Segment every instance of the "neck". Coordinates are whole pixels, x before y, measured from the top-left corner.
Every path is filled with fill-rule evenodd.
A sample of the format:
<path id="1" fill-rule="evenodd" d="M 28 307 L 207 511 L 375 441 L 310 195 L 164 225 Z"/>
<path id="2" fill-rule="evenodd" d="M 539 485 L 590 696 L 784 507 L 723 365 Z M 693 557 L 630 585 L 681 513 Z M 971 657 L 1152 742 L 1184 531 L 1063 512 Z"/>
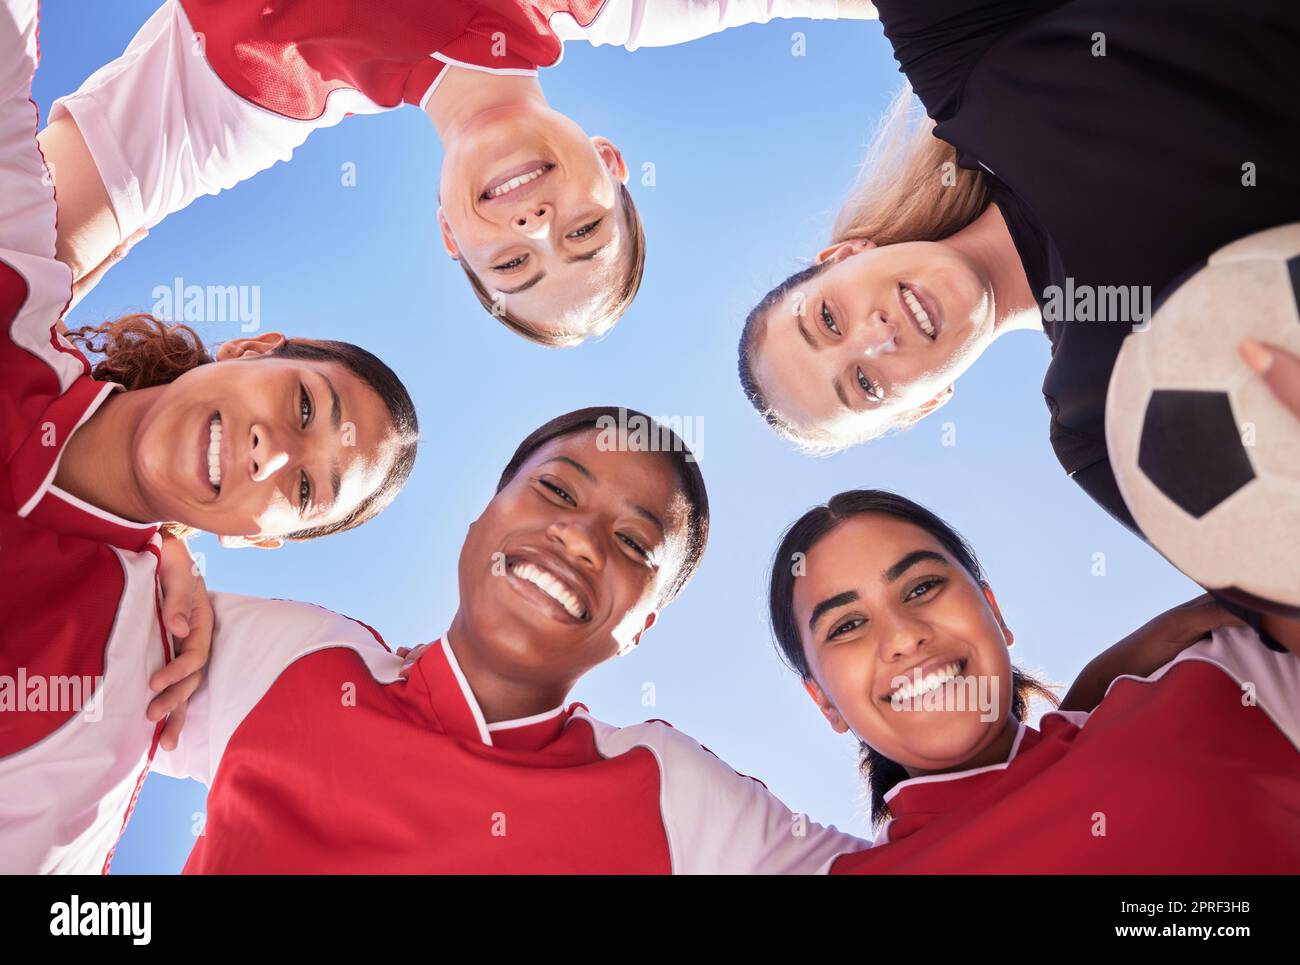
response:
<path id="1" fill-rule="evenodd" d="M 539 682 L 511 677 L 498 671 L 483 660 L 484 655 L 490 653 L 490 647 L 463 612 L 458 610 L 448 634 L 454 644 L 454 654 L 487 724 L 533 716 L 552 710 L 564 702 L 574 682 Z"/>
<path id="2" fill-rule="evenodd" d="M 1006 763 L 1010 756 L 1012 747 L 1019 729 L 1019 722 L 1009 714 L 1003 727 L 995 739 L 970 758 L 956 766 L 931 770 L 905 766 L 909 778 L 930 774 L 961 772 L 991 765 Z"/>
<path id="3" fill-rule="evenodd" d="M 990 281 L 994 303 L 994 338 L 1016 329 L 1042 330 L 1041 316 L 1013 240 L 997 205 L 991 202 L 974 221 L 944 241 L 973 261 Z"/>
<path id="4" fill-rule="evenodd" d="M 434 93 L 426 104 L 425 109 L 444 144 L 459 131 L 467 127 L 477 118 L 488 112 L 523 107 L 545 107 L 547 103 L 536 76 L 497 75 L 471 69 L 448 66 Z"/>
<path id="5" fill-rule="evenodd" d="M 88 503 L 123 518 L 141 523 L 157 521 L 135 478 L 132 459 L 132 442 L 141 419 L 161 387 L 113 393 L 107 397 L 95 412 L 71 437 L 64 448 L 54 481 L 59 488 Z"/>

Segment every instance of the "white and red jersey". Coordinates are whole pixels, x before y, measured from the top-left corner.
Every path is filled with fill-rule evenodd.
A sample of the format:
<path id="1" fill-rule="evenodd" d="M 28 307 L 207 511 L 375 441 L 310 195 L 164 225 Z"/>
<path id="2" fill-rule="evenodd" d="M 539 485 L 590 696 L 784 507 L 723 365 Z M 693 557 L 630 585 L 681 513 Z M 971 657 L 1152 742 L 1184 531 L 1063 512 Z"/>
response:
<path id="1" fill-rule="evenodd" d="M 334 125 L 350 114 L 371 114 L 408 104 L 424 105 L 449 66 L 506 74 L 530 74 L 560 61 L 566 39 L 634 47 L 678 44 L 734 26 L 782 17 L 834 18 L 835 0 L 382 0 L 168 0 L 144 25 L 122 56 L 94 73 L 76 92 L 55 102 L 50 118 L 69 112 L 79 127 L 109 195 L 122 237 L 156 224 L 202 195 L 218 193 L 291 156 L 315 129 Z"/>
<path id="2" fill-rule="evenodd" d="M 6 0 L 0 7 L 0 872 L 103 872 L 142 782 L 161 726 L 147 722 L 148 677 L 170 658 L 170 640 L 162 629 L 156 586 L 159 542 L 156 525 L 135 524 L 87 504 L 54 485 L 57 467 L 68 440 L 118 386 L 91 380 L 87 360 L 57 332 L 56 324 L 72 293 L 70 270 L 55 259 L 55 205 L 52 183 L 36 144 L 37 109 L 30 96 L 37 59 L 37 0 Z"/>
<path id="3" fill-rule="evenodd" d="M 1043 715 L 1038 730 L 1022 724 L 1008 762 L 957 773 L 922 776 L 903 781 L 886 795 L 892 815 L 869 850 L 837 860 L 832 874 L 916 873 L 1094 873 L 1151 874 L 1300 873 L 1300 657 L 1268 650 L 1251 630 L 1229 627 L 1190 647 L 1149 678 L 1119 677 L 1093 712 L 1054 712 Z"/>
<path id="4" fill-rule="evenodd" d="M 365 625 L 309 604 L 213 594 L 218 633 L 205 681 L 192 699 L 178 749 L 158 754 L 154 770 L 210 785 L 204 829 L 184 869 L 190 873 L 587 873 L 822 872 L 838 856 L 868 843 L 792 813 L 754 778 L 742 776 L 684 734 L 659 720 L 620 728 L 594 720 L 580 703 L 520 720 L 487 723 L 446 636 L 423 652 L 405 680 L 397 675 L 403 662 Z"/>

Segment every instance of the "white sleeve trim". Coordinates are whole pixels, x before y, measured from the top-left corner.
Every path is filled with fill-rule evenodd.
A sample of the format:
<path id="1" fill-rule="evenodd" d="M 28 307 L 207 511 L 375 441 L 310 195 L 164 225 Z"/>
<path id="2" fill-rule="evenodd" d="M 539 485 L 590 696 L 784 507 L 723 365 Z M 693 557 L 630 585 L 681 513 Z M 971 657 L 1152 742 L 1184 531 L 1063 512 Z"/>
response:
<path id="1" fill-rule="evenodd" d="M 403 660 L 380 645 L 370 630 L 355 621 L 314 604 L 219 593 L 211 593 L 216 627 L 205 678 L 188 703 L 186 723 L 176 749 L 169 752 L 159 747 L 151 769 L 168 776 L 195 779 L 210 787 L 217 774 L 227 743 L 243 721 L 285 671 L 299 659 L 322 650 L 343 647 L 357 652 L 376 681 L 382 684 L 398 681 Z"/>
<path id="2" fill-rule="evenodd" d="M 836 18 L 837 0 L 607 0 L 590 24 L 584 28 L 569 12 L 555 13 L 550 19 L 550 28 L 562 40 L 585 40 L 596 46 L 611 44 L 635 50 L 641 47 L 667 46 L 688 42 L 734 27 L 782 18 L 831 19 Z"/>
<path id="3" fill-rule="evenodd" d="M 1128 675 L 1117 677 L 1107 689 L 1107 695 L 1119 680 L 1157 681 L 1173 667 L 1185 661 L 1196 660 L 1215 665 L 1242 687 L 1250 686 L 1254 689 L 1255 702 L 1289 741 L 1300 750 L 1300 658 L 1289 652 L 1279 652 L 1269 649 L 1254 631 L 1246 627 L 1224 627 L 1214 631 L 1210 638 L 1192 645 L 1147 678 Z"/>
<path id="4" fill-rule="evenodd" d="M 793 813 L 757 779 L 740 774 L 686 735 L 657 720 L 618 729 L 597 720 L 579 708 L 571 720 L 585 720 L 594 730 L 598 753 L 607 758 L 641 747 L 649 751 L 655 759 L 660 773 L 660 808 L 673 874 L 825 874 L 837 857 L 871 847 L 869 842 L 808 820 L 806 815 Z"/>

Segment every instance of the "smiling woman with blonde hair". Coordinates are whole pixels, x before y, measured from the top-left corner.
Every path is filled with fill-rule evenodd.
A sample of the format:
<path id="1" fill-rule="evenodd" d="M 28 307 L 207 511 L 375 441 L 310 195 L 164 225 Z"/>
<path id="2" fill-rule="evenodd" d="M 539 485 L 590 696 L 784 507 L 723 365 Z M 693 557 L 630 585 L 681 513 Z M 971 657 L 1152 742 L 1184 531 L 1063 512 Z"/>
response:
<path id="1" fill-rule="evenodd" d="M 991 2 L 987 0 L 883 0 L 876 4 L 885 35 L 925 114 L 919 116 L 907 91 L 896 97 L 816 262 L 778 284 L 748 314 L 739 344 L 739 375 L 745 394 L 773 429 L 808 452 L 834 452 L 914 424 L 949 401 L 958 379 L 998 337 L 1011 330 L 1043 328 L 1054 353 L 1042 388 L 1051 414 L 1051 441 L 1065 470 L 1115 517 L 1132 526 L 1109 468 L 1103 430 L 1105 391 L 1119 345 L 1141 318 L 1074 322 L 1040 314 L 1055 291 L 1137 286 L 1156 295 L 1192 265 L 1230 241 L 1300 216 L 1300 109 L 1294 96 L 1300 52 L 1300 8 L 1287 0 L 1261 0 L 1242 11 L 1209 1 L 1141 0 L 1119 5 L 1093 0 Z M 1237 108 L 1221 110 L 1224 96 Z"/>

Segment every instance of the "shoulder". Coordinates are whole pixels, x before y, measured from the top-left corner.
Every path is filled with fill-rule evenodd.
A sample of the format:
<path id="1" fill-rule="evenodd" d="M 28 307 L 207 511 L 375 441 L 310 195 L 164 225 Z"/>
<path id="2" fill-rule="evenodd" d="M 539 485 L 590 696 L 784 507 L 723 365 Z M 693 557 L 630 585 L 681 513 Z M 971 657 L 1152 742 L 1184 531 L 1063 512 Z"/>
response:
<path id="1" fill-rule="evenodd" d="M 1175 658 L 1147 677 L 1122 676 L 1113 681 L 1103 701 L 1103 705 L 1122 681 L 1135 681 L 1146 684 L 1161 685 L 1190 673 L 1201 679 L 1203 674 L 1224 675 L 1240 688 L 1240 707 L 1260 709 L 1292 744 L 1300 749 L 1300 659 L 1289 652 L 1279 652 L 1268 648 L 1254 631 L 1245 627 L 1225 627 L 1214 631 L 1211 636 L 1188 647 Z"/>
<path id="2" fill-rule="evenodd" d="M 711 773 L 744 778 L 761 786 L 761 782 L 738 773 L 703 745 L 665 720 L 653 719 L 621 727 L 606 723 L 591 716 L 584 706 L 575 711 L 574 718 L 588 722 L 594 732 L 597 749 L 605 758 L 629 752 L 639 747 L 651 751 L 663 769 L 671 768 L 674 773 L 693 773 L 703 776 Z"/>
<path id="3" fill-rule="evenodd" d="M 240 705 L 260 698 L 284 672 L 312 655 L 323 653 L 333 657 L 344 651 L 357 655 L 380 683 L 394 680 L 402 661 L 390 652 L 379 633 L 364 623 L 311 603 L 219 593 L 211 594 L 216 626 L 209 672 L 214 685 L 227 684 L 226 698 L 241 693 Z"/>

